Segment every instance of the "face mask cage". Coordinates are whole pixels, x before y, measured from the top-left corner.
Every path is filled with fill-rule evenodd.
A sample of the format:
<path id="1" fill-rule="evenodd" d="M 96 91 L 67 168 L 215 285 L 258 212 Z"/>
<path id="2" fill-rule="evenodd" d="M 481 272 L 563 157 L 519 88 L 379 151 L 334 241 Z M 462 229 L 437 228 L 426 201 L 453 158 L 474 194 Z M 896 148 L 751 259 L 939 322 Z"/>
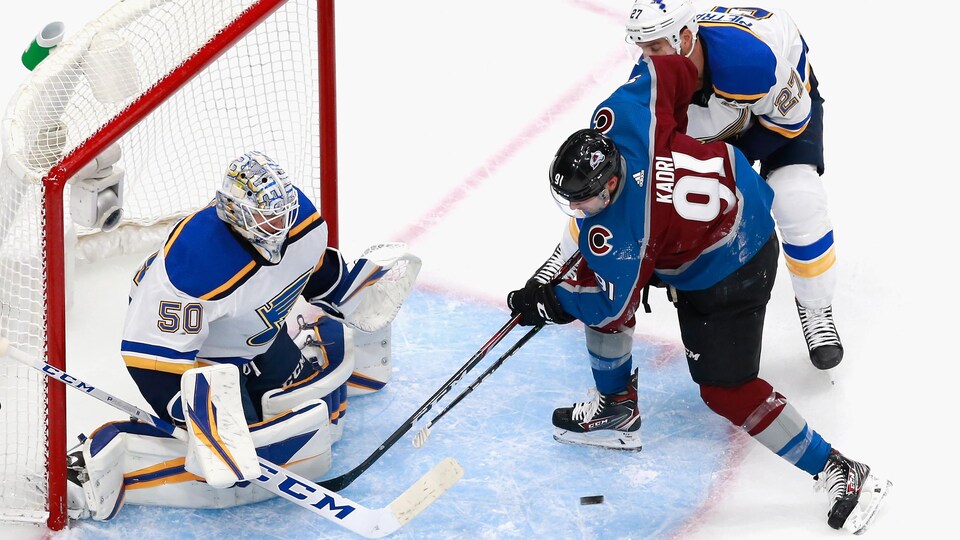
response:
<path id="1" fill-rule="evenodd" d="M 232 163 L 224 179 L 223 185 L 217 193 L 216 202 L 219 217 L 252 243 L 263 247 L 269 251 L 277 251 L 298 217 L 299 202 L 296 190 L 287 180 L 284 172 L 277 164 L 262 154 L 251 152 Z"/>
<path id="2" fill-rule="evenodd" d="M 239 222 L 237 226 L 248 232 L 256 239 L 267 242 L 285 238 L 296 219 L 298 214 L 298 202 L 295 200 L 281 203 L 269 208 L 260 208 L 245 201 L 234 201 L 238 209 Z"/>

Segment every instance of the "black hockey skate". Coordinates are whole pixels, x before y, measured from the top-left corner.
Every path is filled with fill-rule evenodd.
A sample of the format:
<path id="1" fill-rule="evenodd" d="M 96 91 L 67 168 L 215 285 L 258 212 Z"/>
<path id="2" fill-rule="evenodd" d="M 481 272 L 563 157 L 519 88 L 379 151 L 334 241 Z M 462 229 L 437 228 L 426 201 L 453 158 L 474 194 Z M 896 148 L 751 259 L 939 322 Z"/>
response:
<path id="1" fill-rule="evenodd" d="M 67 514 L 69 518 L 74 520 L 91 518 L 91 516 L 82 486 L 90 480 L 87 472 L 82 450 L 77 451 L 68 453 L 67 460 Z"/>
<path id="2" fill-rule="evenodd" d="M 814 310 L 805 308 L 796 300 L 798 312 L 811 361 L 815 367 L 821 370 L 826 370 L 836 367 L 841 361 L 843 357 L 843 349 L 832 317 L 832 306 Z"/>
<path id="3" fill-rule="evenodd" d="M 815 490 L 826 491 L 829 498 L 828 525 L 835 529 L 843 528 L 855 534 L 862 534 L 875 517 L 881 501 L 893 483 L 878 478 L 871 474 L 869 465 L 850 460 L 834 449 L 830 454 L 823 470 L 813 478 L 816 480 Z"/>
<path id="4" fill-rule="evenodd" d="M 67 459 L 67 479 L 77 486 L 82 486 L 83 482 L 88 480 L 86 469 L 85 460 L 81 449 L 68 454 Z"/>
<path id="5" fill-rule="evenodd" d="M 642 447 L 639 431 L 641 424 L 641 419 L 637 403 L 637 371 L 634 371 L 626 390 L 616 394 L 605 395 L 595 391 L 590 400 L 576 404 L 571 408 L 558 408 L 553 413 L 554 437 L 558 442 L 631 451 L 640 451 Z"/>

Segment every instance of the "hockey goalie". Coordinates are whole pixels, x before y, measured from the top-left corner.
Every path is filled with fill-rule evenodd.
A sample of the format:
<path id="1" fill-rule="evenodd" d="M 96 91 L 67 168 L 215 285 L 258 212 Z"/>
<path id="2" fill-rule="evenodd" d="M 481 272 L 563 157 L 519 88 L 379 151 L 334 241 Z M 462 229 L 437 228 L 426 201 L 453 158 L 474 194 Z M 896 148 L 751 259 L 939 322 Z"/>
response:
<path id="1" fill-rule="evenodd" d="M 372 246 L 351 263 L 327 243 L 327 226 L 311 202 L 288 178 L 281 166 L 263 153 L 250 151 L 232 161 L 212 204 L 178 221 L 160 250 L 148 256 L 133 276 L 120 350 L 127 370 L 158 417 L 185 429 L 186 440 L 178 440 L 144 423 L 132 421 L 111 422 L 82 437 L 82 448 L 69 456 L 70 514 L 75 518 L 112 519 L 125 503 L 200 508 L 224 508 L 269 499 L 273 494 L 248 481 L 260 476 L 258 455 L 313 480 L 318 480 L 331 468 L 331 446 L 341 438 L 348 397 L 378 391 L 390 378 L 390 328 L 420 269 L 420 260 L 399 243 Z"/>

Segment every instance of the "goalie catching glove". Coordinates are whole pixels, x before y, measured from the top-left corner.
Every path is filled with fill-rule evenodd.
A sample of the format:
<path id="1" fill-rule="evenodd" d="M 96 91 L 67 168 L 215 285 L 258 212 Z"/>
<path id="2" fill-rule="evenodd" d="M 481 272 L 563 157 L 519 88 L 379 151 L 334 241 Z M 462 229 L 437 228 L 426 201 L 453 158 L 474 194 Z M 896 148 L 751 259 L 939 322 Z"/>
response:
<path id="1" fill-rule="evenodd" d="M 383 329 L 392 322 L 412 288 L 422 264 L 420 259 L 406 251 L 406 243 L 387 243 L 372 246 L 363 252 L 360 258 L 349 265 L 332 291 L 323 295 L 309 299 L 310 303 L 319 307 L 333 318 L 353 328 L 366 332 L 373 332 Z"/>
<path id="2" fill-rule="evenodd" d="M 576 319 L 564 311 L 559 302 L 553 289 L 553 285 L 541 283 L 535 279 L 530 279 L 523 288 L 510 292 L 507 298 L 507 304 L 511 311 L 512 316 L 520 315 L 519 322 L 520 326 L 541 326 L 547 324 L 567 324 Z"/>

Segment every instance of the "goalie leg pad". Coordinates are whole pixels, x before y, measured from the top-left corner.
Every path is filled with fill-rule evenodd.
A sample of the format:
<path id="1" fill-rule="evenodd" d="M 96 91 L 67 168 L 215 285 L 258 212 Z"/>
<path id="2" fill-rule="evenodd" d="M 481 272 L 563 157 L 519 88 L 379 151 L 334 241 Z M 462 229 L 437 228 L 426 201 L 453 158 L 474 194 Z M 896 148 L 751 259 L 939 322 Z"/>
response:
<path id="1" fill-rule="evenodd" d="M 84 454 L 90 479 L 99 478 L 100 483 L 94 500 L 99 501 L 102 494 L 121 492 L 111 510 L 109 496 L 97 507 L 87 503 L 94 518 L 116 514 L 122 504 L 192 508 L 227 508 L 268 500 L 276 495 L 247 481 L 222 489 L 215 488 L 204 482 L 202 478 L 186 471 L 185 462 L 187 444 L 143 423 L 126 421 L 106 424 L 94 432 L 85 445 Z M 267 459 L 312 480 L 319 480 L 329 471 L 332 461 L 330 430 L 327 420 L 329 414 L 323 401 L 315 400 L 303 404 L 273 419 L 249 426 L 250 433 L 258 452 Z M 118 455 L 120 459 L 118 465 L 112 470 L 109 465 Z"/>
<path id="2" fill-rule="evenodd" d="M 392 338 L 391 325 L 389 324 L 383 328 L 372 332 L 362 332 L 347 328 L 346 332 L 352 335 L 354 367 L 347 386 L 347 396 L 355 396 L 367 394 L 374 392 L 385 386 L 392 376 L 391 349 Z"/>
<path id="3" fill-rule="evenodd" d="M 241 400 L 239 371 L 236 366 L 229 364 L 219 364 L 187 370 L 181 378 L 181 392 L 187 424 L 188 444 L 185 467 L 187 471 L 204 478 L 209 485 L 219 488 L 229 487 L 238 482 L 260 477 L 259 460 L 246 421 Z"/>
<path id="4" fill-rule="evenodd" d="M 92 519 L 102 521 L 112 519 L 119 511 L 124 503 L 125 495 L 124 472 L 122 467 L 125 450 L 122 437 L 111 437 L 104 445 L 100 442 L 94 446 L 94 438 L 88 438 L 83 445 L 83 452 L 86 478 L 82 479 L 82 487 L 86 505 Z"/>

